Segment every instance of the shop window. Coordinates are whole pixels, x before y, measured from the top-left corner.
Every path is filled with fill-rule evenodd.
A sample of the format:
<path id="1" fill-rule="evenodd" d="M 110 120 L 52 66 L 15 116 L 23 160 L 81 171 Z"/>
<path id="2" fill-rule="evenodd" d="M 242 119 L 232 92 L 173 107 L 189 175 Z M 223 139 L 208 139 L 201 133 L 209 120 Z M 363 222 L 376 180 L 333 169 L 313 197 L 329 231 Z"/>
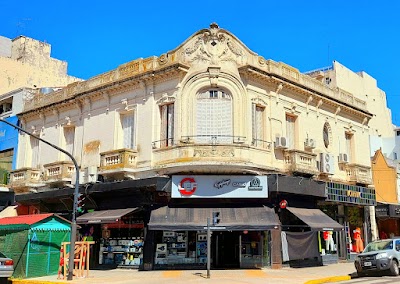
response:
<path id="1" fill-rule="evenodd" d="M 173 145 L 174 143 L 173 139 L 174 135 L 174 104 L 172 103 L 173 104 L 168 104 L 160 106 L 161 121 L 160 144 L 161 147 L 168 147 Z"/>
<path id="2" fill-rule="evenodd" d="M 233 141 L 232 104 L 232 96 L 225 92 L 220 90 L 208 90 L 198 94 L 196 104 L 197 104 L 196 111 L 196 134 L 195 141 L 201 143 L 229 143 Z"/>
<path id="3" fill-rule="evenodd" d="M 295 148 L 296 136 L 296 123 L 297 117 L 290 115 L 286 115 L 286 136 L 288 143 L 288 147 L 289 149 L 293 149 Z"/>
<path id="4" fill-rule="evenodd" d="M 252 142 L 254 146 L 258 147 L 262 147 L 266 144 L 264 140 L 265 140 L 265 107 L 259 106 L 253 103 L 252 108 Z"/>

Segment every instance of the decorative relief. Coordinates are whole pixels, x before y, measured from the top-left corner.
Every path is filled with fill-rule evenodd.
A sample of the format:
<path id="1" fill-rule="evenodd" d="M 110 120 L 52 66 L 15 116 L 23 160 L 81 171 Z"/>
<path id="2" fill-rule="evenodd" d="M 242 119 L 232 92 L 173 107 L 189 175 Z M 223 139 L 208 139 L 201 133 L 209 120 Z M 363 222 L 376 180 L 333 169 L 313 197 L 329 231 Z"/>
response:
<path id="1" fill-rule="evenodd" d="M 191 62 L 197 61 L 198 62 L 204 62 L 209 63 L 212 65 L 217 65 L 222 62 L 228 62 L 226 61 L 234 62 L 240 64 L 244 64 L 245 60 L 245 54 L 243 50 L 226 34 L 220 31 L 219 26 L 214 23 L 210 25 L 210 29 L 202 34 L 198 36 L 196 40 L 192 46 L 187 48 L 183 51 L 183 55 L 186 61 Z"/>
<path id="2" fill-rule="evenodd" d="M 233 157 L 235 156 L 234 151 L 233 149 L 217 149 L 219 150 L 213 149 L 195 149 L 194 152 L 193 156 L 196 157 Z"/>
<path id="3" fill-rule="evenodd" d="M 134 61 L 125 64 L 119 67 L 119 73 L 121 77 L 128 77 L 133 75 L 139 72 L 139 67 L 140 65 L 138 61 Z"/>
<path id="4" fill-rule="evenodd" d="M 265 61 L 264 57 L 260 56 L 259 55 L 258 60 L 259 65 L 264 66 L 266 65 L 266 59 Z"/>
<path id="5" fill-rule="evenodd" d="M 257 105 L 261 105 L 259 106 L 265 107 L 267 106 L 267 102 L 266 102 L 262 99 L 258 97 L 256 98 L 251 99 L 252 103 L 256 104 Z"/>
<path id="6" fill-rule="evenodd" d="M 159 57 L 158 58 L 158 63 L 161 65 L 163 65 L 167 63 L 168 62 L 168 58 L 167 54 L 163 54 Z"/>
<path id="7" fill-rule="evenodd" d="M 164 94 L 156 103 L 159 105 L 162 105 L 171 103 L 175 102 L 176 97 L 176 93 L 175 92 L 172 96 L 168 96 L 168 94 Z"/>

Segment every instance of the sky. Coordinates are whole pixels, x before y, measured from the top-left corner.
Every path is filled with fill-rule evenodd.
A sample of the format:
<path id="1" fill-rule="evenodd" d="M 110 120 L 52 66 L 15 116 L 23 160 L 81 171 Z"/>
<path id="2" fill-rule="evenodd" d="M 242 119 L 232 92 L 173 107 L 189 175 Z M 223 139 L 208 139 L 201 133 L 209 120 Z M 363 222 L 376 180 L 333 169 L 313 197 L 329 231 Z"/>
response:
<path id="1" fill-rule="evenodd" d="M 68 62 L 68 74 L 79 78 L 86 79 L 116 68 L 120 65 L 141 57 L 158 56 L 175 48 L 197 31 L 209 27 L 210 23 L 215 22 L 222 28 L 229 31 L 239 38 L 247 47 L 265 58 L 283 62 L 296 68 L 303 72 L 332 65 L 334 59 L 355 72 L 364 71 L 376 79 L 379 87 L 386 92 L 388 105 L 392 112 L 393 123 L 400 126 L 400 72 L 396 69 L 400 64 L 400 0 L 383 0 L 379 1 L 339 0 L 323 1 L 309 0 L 297 1 L 291 0 L 215 1 L 146 1 L 60 0 L 0 0 L 0 36 L 11 38 L 23 35 L 52 44 L 52 57 Z"/>

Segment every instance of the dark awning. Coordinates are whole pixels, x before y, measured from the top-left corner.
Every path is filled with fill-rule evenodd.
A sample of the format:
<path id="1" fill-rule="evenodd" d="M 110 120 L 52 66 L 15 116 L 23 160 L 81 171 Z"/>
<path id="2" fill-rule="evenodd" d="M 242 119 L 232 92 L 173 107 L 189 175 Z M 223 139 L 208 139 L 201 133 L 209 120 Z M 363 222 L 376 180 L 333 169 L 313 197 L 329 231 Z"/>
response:
<path id="1" fill-rule="evenodd" d="M 117 221 L 122 217 L 138 209 L 139 208 L 128 208 L 124 209 L 107 210 L 99 211 L 95 211 L 84 214 L 76 218 L 77 224 L 84 224 L 103 223 L 101 224 L 108 223 L 113 223 Z"/>
<path id="2" fill-rule="evenodd" d="M 343 230 L 343 226 L 318 209 L 309 209 L 303 208 L 287 207 L 286 209 L 288 210 L 302 221 L 308 225 L 312 230 L 317 231 L 324 231 Z"/>
<path id="3" fill-rule="evenodd" d="M 174 231 L 191 230 L 204 230 L 207 225 L 207 218 L 212 218 L 213 212 L 220 212 L 219 218 L 221 222 L 213 230 L 231 230 L 235 231 L 244 230 L 268 230 L 280 225 L 279 220 L 273 209 L 266 207 L 231 208 L 180 208 L 162 207 L 152 212 L 148 226 L 150 230 L 170 230 Z"/>

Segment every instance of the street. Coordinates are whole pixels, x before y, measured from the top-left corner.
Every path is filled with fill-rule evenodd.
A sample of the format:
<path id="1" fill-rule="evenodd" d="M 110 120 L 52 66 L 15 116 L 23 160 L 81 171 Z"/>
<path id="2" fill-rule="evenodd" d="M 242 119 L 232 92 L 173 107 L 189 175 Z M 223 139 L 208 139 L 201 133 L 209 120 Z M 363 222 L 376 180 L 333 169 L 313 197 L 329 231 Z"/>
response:
<path id="1" fill-rule="evenodd" d="M 354 279 L 347 281 L 339 282 L 342 283 L 353 283 L 372 284 L 380 284 L 399 283 L 400 281 L 400 277 L 386 276 L 370 276 L 368 277 L 363 277 Z"/>

